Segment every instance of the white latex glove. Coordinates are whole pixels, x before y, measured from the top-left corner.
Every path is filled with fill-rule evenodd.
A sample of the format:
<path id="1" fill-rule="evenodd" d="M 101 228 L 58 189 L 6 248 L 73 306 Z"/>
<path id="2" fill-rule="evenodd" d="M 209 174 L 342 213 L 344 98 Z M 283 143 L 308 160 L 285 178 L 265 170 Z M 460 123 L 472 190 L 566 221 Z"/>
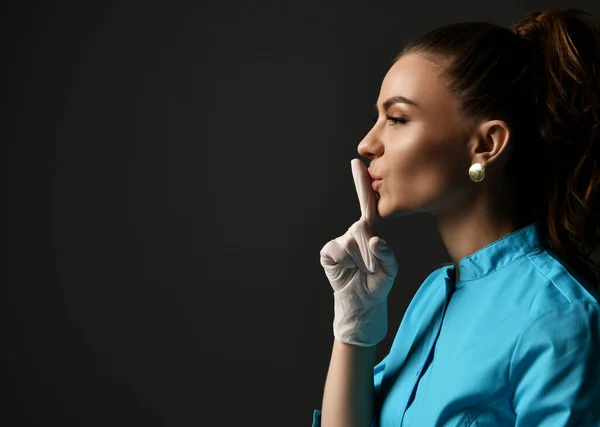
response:
<path id="1" fill-rule="evenodd" d="M 392 287 L 398 270 L 398 266 L 394 253 L 384 240 L 377 236 L 379 218 L 376 205 L 376 196 L 371 186 L 371 179 L 364 164 L 358 159 L 350 161 L 361 210 L 361 218 L 351 226 L 345 234 L 327 243 L 320 251 L 321 264 L 334 291 L 334 319 L 333 326 L 334 336 L 338 341 L 362 347 L 374 346 L 383 339 L 387 332 L 387 297 Z"/>

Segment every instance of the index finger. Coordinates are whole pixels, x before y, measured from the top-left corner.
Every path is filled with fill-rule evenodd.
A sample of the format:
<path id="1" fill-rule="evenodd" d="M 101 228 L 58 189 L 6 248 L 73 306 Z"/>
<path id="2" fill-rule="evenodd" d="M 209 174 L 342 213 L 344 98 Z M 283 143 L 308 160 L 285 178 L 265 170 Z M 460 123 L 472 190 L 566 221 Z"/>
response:
<path id="1" fill-rule="evenodd" d="M 374 233 L 377 234 L 377 224 L 379 220 L 376 204 L 376 197 L 371 185 L 372 181 L 367 171 L 367 169 L 360 159 L 355 158 L 351 160 L 352 172 L 360 206 L 362 216 L 366 219 Z"/>

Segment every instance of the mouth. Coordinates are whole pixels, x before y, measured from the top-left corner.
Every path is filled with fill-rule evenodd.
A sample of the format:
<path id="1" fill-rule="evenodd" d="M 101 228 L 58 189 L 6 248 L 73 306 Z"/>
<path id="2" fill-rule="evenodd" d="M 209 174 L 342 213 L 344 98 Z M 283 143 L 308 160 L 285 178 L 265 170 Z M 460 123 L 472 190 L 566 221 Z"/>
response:
<path id="1" fill-rule="evenodd" d="M 373 181 L 380 180 L 382 180 L 382 177 L 369 170 L 368 169 L 368 173 Z"/>
<path id="2" fill-rule="evenodd" d="M 372 179 L 371 185 L 374 192 L 377 192 L 382 183 L 382 180 L 380 179 L 374 179 L 373 181 Z"/>

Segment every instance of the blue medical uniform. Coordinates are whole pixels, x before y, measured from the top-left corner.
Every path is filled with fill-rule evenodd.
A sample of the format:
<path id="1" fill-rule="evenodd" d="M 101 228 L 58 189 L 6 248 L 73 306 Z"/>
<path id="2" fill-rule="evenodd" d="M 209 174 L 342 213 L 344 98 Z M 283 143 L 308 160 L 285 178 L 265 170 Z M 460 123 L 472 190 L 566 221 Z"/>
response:
<path id="1" fill-rule="evenodd" d="M 374 368 L 375 400 L 375 418 L 371 427 L 498 426 L 535 427 L 600 427 L 600 294 L 542 243 L 538 222 L 534 222 L 493 242 L 459 261 L 460 280 L 456 283 L 454 265 L 446 266 L 433 271 L 420 286 L 406 311 L 389 352 Z M 312 427 L 320 427 L 321 411 L 314 410 Z"/>

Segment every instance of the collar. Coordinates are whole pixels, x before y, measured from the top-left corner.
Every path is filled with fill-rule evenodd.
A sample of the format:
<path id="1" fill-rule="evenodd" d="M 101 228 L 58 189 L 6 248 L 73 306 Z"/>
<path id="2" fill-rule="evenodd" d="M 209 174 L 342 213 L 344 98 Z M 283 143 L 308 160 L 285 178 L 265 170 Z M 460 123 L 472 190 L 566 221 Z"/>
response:
<path id="1" fill-rule="evenodd" d="M 461 288 L 471 281 L 479 279 L 506 265 L 511 263 L 542 246 L 541 222 L 536 221 L 497 240 L 489 244 L 469 255 L 462 258 L 459 262 L 460 280 L 454 284 L 455 288 Z M 446 267 L 447 278 L 454 283 L 455 271 L 454 264 Z"/>

